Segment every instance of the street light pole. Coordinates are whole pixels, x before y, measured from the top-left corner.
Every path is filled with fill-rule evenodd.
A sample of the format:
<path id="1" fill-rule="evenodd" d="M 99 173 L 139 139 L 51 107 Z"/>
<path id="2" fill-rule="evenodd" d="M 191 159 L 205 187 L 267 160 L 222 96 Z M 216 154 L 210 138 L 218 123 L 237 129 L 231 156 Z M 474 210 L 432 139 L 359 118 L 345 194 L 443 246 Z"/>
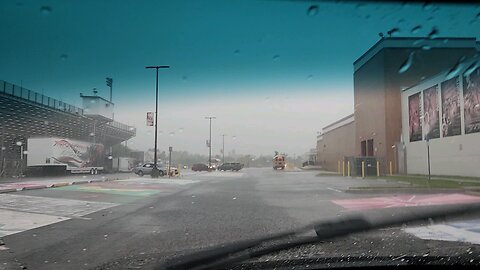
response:
<path id="1" fill-rule="evenodd" d="M 169 66 L 147 66 L 146 69 L 156 69 L 156 85 L 155 106 L 155 126 L 154 147 L 154 167 L 153 165 L 151 176 L 155 178 L 159 177 L 159 171 L 157 165 L 157 143 L 158 115 L 158 70 L 161 69 L 167 69 L 171 67 Z"/>
<path id="2" fill-rule="evenodd" d="M 209 136 L 209 171 L 211 168 L 211 162 L 212 146 L 211 136 L 212 128 L 212 119 L 216 119 L 216 117 L 208 116 L 210 117 L 206 117 L 204 118 L 209 120 L 209 127 L 210 125 L 209 131 L 210 129 Z"/>
<path id="3" fill-rule="evenodd" d="M 224 141 L 226 134 L 222 134 L 221 137 L 222 135 L 222 163 L 225 163 L 225 139 Z"/>

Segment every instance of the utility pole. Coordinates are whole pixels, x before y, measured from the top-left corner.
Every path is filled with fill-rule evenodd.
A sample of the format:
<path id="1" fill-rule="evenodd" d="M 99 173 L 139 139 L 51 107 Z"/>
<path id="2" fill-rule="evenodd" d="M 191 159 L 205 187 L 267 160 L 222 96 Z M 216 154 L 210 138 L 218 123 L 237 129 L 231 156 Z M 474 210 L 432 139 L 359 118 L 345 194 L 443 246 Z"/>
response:
<path id="1" fill-rule="evenodd" d="M 156 106 L 155 113 L 155 126 L 154 147 L 154 165 L 152 169 L 152 174 L 150 175 L 154 178 L 158 178 L 159 174 L 159 170 L 157 166 L 157 141 L 158 133 L 157 135 L 158 123 L 158 70 L 161 69 L 167 69 L 171 67 L 169 66 L 147 66 L 146 69 L 156 69 L 156 87 L 155 106 Z"/>
<path id="2" fill-rule="evenodd" d="M 222 135 L 222 156 L 223 154 L 222 159 L 222 163 L 225 163 L 225 139 L 224 141 L 226 134 L 222 134 L 221 137 Z"/>
<path id="3" fill-rule="evenodd" d="M 212 146 L 211 134 L 212 130 L 212 119 L 216 119 L 216 117 L 209 116 L 204 118 L 209 120 L 210 129 L 209 136 L 209 145 L 208 143 L 209 149 L 209 171 L 211 168 L 211 162 Z"/>

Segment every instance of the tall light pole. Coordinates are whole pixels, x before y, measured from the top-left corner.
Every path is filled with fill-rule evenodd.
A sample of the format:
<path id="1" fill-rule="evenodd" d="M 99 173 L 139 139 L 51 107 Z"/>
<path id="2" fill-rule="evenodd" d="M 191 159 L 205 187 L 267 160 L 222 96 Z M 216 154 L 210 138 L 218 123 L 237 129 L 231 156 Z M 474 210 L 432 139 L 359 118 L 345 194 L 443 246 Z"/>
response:
<path id="1" fill-rule="evenodd" d="M 158 70 L 161 69 L 167 69 L 171 67 L 169 66 L 147 66 L 146 69 L 156 69 L 156 88 L 155 107 L 156 105 L 155 114 L 155 126 L 154 147 L 154 167 L 153 165 L 151 176 L 155 178 L 157 178 L 158 177 L 160 173 L 157 166 L 157 143 L 158 115 Z"/>
<path id="2" fill-rule="evenodd" d="M 221 137 L 222 135 L 222 163 L 225 163 L 225 139 L 224 141 L 226 134 L 222 134 Z"/>
<path id="3" fill-rule="evenodd" d="M 113 79 L 109 77 L 107 77 L 106 80 L 106 85 L 109 86 L 110 90 L 110 102 L 112 102 L 112 97 L 113 83 Z"/>
<path id="4" fill-rule="evenodd" d="M 209 116 L 204 118 L 209 120 L 210 129 L 209 136 L 209 145 L 208 143 L 209 149 L 209 171 L 211 168 L 211 162 L 212 146 L 211 136 L 212 128 L 212 119 L 216 119 L 216 117 Z"/>

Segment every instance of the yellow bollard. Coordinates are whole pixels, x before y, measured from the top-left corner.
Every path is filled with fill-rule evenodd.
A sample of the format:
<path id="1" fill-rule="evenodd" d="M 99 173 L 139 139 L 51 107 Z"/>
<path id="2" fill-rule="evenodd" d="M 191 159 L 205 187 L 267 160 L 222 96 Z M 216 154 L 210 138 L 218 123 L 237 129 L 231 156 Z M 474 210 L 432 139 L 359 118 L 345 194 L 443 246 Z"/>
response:
<path id="1" fill-rule="evenodd" d="M 342 164 L 342 176 L 345 176 L 345 161 L 343 161 Z"/>
<path id="2" fill-rule="evenodd" d="M 380 175 L 380 167 L 379 169 L 380 164 L 378 160 L 376 164 L 377 165 L 376 170 L 377 168 L 377 177 L 381 176 Z"/>
<path id="3" fill-rule="evenodd" d="M 390 176 L 392 176 L 393 175 L 392 170 L 392 161 L 389 162 Z"/>
<path id="4" fill-rule="evenodd" d="M 348 175 L 350 178 L 350 161 L 348 161 L 347 166 Z"/>
<path id="5" fill-rule="evenodd" d="M 362 178 L 365 178 L 365 161 L 362 161 Z"/>

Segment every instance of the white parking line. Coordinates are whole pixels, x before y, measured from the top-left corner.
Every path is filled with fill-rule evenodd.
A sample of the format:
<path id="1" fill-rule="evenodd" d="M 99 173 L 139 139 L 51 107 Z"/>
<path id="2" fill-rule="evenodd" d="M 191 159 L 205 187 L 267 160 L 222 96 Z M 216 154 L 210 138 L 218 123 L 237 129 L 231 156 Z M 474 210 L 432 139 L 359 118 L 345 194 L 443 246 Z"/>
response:
<path id="1" fill-rule="evenodd" d="M 342 193 L 343 191 L 333 188 L 328 187 L 327 189 L 337 192 Z"/>

